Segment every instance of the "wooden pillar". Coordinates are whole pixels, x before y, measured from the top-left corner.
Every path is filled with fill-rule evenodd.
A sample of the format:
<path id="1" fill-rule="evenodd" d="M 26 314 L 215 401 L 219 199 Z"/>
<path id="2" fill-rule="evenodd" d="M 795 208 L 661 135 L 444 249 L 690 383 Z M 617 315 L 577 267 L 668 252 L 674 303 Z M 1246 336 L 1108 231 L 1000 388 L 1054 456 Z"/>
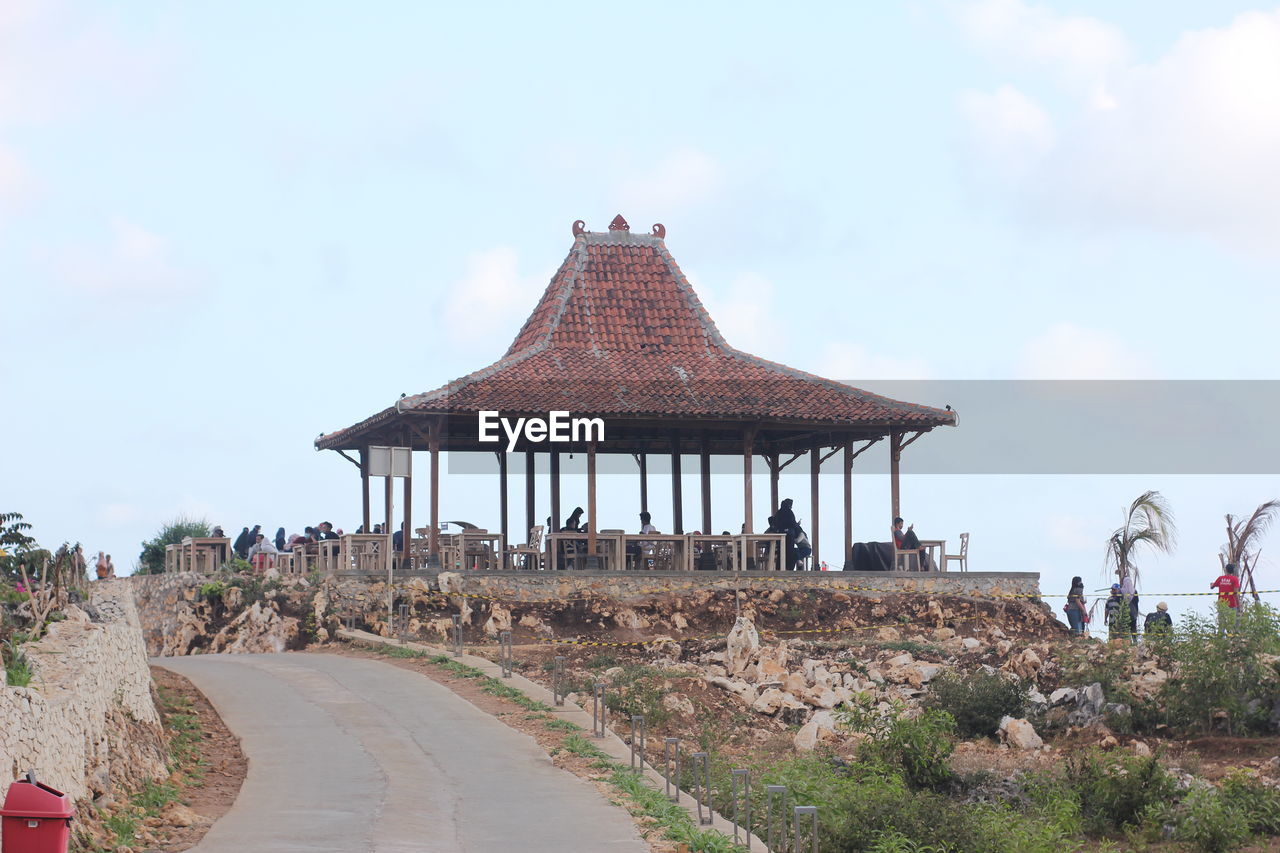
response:
<path id="1" fill-rule="evenodd" d="M 648 512 L 648 506 L 647 465 L 647 455 L 643 452 L 638 455 L 638 460 L 640 475 L 640 508 L 641 512 Z"/>
<path id="2" fill-rule="evenodd" d="M 430 476 L 430 524 L 428 534 L 428 552 L 438 567 L 439 551 L 439 435 L 441 429 L 440 421 L 436 420 L 430 425 L 429 436 Z"/>
<path id="3" fill-rule="evenodd" d="M 767 456 L 766 458 L 770 471 L 770 513 L 775 512 L 778 507 L 779 501 L 779 492 L 780 458 L 778 453 L 774 453 Z"/>
<path id="4" fill-rule="evenodd" d="M 895 431 L 890 434 L 890 450 L 891 502 L 891 512 L 890 521 L 894 518 L 901 517 L 900 500 L 900 461 L 902 436 L 900 432 Z"/>
<path id="5" fill-rule="evenodd" d="M 744 525 L 741 531 L 745 534 L 753 534 L 753 517 L 752 474 L 753 450 L 755 432 L 754 428 L 749 427 L 744 433 L 743 457 L 744 465 Z"/>
<path id="6" fill-rule="evenodd" d="M 369 475 L 369 452 L 367 447 L 362 447 L 360 451 L 360 467 L 362 490 L 362 529 L 364 533 L 370 533 L 372 529 L 371 514 L 371 501 Z"/>
<path id="7" fill-rule="evenodd" d="M 815 570 L 819 567 L 820 559 L 819 553 L 820 533 L 820 491 L 819 487 L 820 477 L 821 453 L 822 448 L 816 446 L 811 449 L 810 468 L 810 479 L 811 521 L 810 538 L 812 547 L 811 564 Z"/>
<path id="8" fill-rule="evenodd" d="M 412 568 L 409 561 L 413 534 L 412 521 L 412 442 L 410 437 L 406 435 L 405 446 L 410 448 L 409 453 L 409 469 L 403 479 L 403 527 L 401 557 L 401 565 L 403 571 Z"/>
<path id="9" fill-rule="evenodd" d="M 593 441 L 588 444 L 587 461 L 587 506 L 588 520 L 587 543 L 588 565 L 595 561 L 597 539 L 596 537 L 598 526 L 596 515 L 596 443 Z"/>
<path id="10" fill-rule="evenodd" d="M 843 456 L 844 525 L 844 567 L 851 568 L 853 536 L 852 475 L 853 457 L 851 440 L 844 443 Z"/>
<path id="11" fill-rule="evenodd" d="M 550 505 L 551 519 L 550 529 L 545 532 L 553 532 L 561 524 L 560 503 L 560 464 L 559 451 L 553 448 L 549 452 Z"/>
<path id="12" fill-rule="evenodd" d="M 508 475 L 508 454 L 504 451 L 495 451 L 499 472 L 499 529 L 504 539 L 508 539 L 509 529 L 509 498 Z"/>
<path id="13" fill-rule="evenodd" d="M 525 463 L 525 493 L 526 535 L 536 523 L 536 512 L 535 489 L 536 482 L 535 471 L 535 458 L 533 450 L 527 450 Z"/>
<path id="14" fill-rule="evenodd" d="M 682 493 L 682 486 L 680 462 L 680 448 L 678 435 L 673 433 L 671 440 L 672 514 L 672 530 L 674 534 L 683 534 Z"/>
<path id="15" fill-rule="evenodd" d="M 700 456 L 701 525 L 701 532 L 705 535 L 711 535 L 711 487 L 710 454 L 707 437 L 703 435 Z"/>

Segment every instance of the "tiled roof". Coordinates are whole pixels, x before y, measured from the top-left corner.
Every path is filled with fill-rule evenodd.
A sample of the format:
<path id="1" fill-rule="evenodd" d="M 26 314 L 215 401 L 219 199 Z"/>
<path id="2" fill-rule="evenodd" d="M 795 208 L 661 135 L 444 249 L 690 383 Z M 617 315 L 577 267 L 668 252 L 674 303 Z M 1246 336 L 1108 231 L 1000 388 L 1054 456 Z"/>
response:
<path id="1" fill-rule="evenodd" d="M 575 229 L 575 244 L 504 357 L 494 364 L 430 392 L 412 396 L 350 429 L 325 436 L 316 443 L 330 447 L 401 412 L 462 414 L 488 409 L 514 413 L 565 410 L 578 414 L 762 420 L 776 420 L 825 426 L 882 425 L 922 428 L 954 423 L 953 412 L 892 400 L 743 353 L 728 346 L 665 246 L 660 225 L 652 235 L 632 234 L 619 216 L 609 232 L 595 233 Z"/>

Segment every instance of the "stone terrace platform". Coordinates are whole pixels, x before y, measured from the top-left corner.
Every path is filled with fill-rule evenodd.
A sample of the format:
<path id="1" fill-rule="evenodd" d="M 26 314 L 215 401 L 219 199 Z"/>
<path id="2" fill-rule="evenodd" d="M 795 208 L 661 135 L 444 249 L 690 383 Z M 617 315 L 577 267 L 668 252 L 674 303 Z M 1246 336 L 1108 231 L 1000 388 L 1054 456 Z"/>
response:
<path id="1" fill-rule="evenodd" d="M 828 590 L 868 596 L 901 593 L 915 593 L 983 597 L 1039 597 L 1039 572 L 972 572 L 950 573 L 886 572 L 593 572 L 564 570 L 560 571 L 473 571 L 412 574 L 433 581 L 445 591 L 488 596 L 510 601 L 545 602 L 588 595 L 607 596 L 623 601 L 664 594 L 713 589 L 737 590 Z"/>

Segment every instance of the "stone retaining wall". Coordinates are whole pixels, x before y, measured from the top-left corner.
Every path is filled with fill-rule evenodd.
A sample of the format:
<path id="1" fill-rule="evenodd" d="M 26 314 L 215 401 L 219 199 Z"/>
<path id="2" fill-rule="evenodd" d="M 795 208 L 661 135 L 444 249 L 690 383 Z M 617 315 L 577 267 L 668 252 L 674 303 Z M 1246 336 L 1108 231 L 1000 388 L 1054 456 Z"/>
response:
<path id="1" fill-rule="evenodd" d="M 39 780 L 67 793 L 76 801 L 108 793 L 117 782 L 134 788 L 144 779 L 166 777 L 166 754 L 158 714 L 152 698 L 150 673 L 137 612 L 127 580 L 93 583 L 89 603 L 82 608 L 69 606 L 66 620 L 52 624 L 41 641 L 20 646 L 35 671 L 30 687 L 0 686 L 0 786 L 33 769 Z"/>
<path id="2" fill-rule="evenodd" d="M 508 601 L 547 602 L 583 595 L 609 596 L 623 602 L 671 591 L 721 589 L 765 590 L 781 589 L 788 590 L 819 589 L 869 595 L 911 592 L 980 597 L 1004 596 L 1039 597 L 1039 574 L 1030 572 L 966 572 L 944 573 L 892 572 L 745 572 L 734 574 L 692 572 L 588 572 L 574 571 L 528 572 L 464 571 L 447 573 L 446 585 L 450 591 L 491 596 Z"/>

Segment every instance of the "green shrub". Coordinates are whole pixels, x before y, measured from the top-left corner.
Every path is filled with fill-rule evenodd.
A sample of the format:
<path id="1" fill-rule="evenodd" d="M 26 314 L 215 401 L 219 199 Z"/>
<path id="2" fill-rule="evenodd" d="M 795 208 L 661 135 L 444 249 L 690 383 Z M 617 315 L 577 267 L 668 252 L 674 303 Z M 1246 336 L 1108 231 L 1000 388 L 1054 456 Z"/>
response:
<path id="1" fill-rule="evenodd" d="M 1141 825 L 1144 814 L 1151 808 L 1164 806 L 1175 799 L 1176 781 L 1159 763 L 1155 756 L 1145 757 L 1105 753 L 1095 749 L 1077 752 L 1068 756 L 1065 763 L 1065 781 L 1077 798 L 1086 831 L 1095 834 Z"/>
<path id="2" fill-rule="evenodd" d="M 34 672 L 24 652 L 19 647 L 20 639 L 14 635 L 0 648 L 3 652 L 4 666 L 6 674 L 6 682 L 9 686 L 22 687 L 29 686 L 34 676 Z"/>
<path id="3" fill-rule="evenodd" d="M 142 543 L 142 548 L 135 573 L 140 574 L 161 574 L 165 568 L 165 545 L 180 544 L 184 537 L 207 537 L 210 533 L 209 523 L 203 519 L 193 519 L 181 516 L 165 524 L 153 538 Z"/>
<path id="4" fill-rule="evenodd" d="M 1241 846 L 1249 839 L 1250 831 L 1247 816 L 1220 792 L 1209 788 L 1197 788 L 1188 793 L 1183 804 L 1183 812 L 1177 824 L 1175 836 L 1178 840 L 1190 843 L 1204 853 L 1225 853 Z"/>
<path id="5" fill-rule="evenodd" d="M 1264 662 L 1259 655 L 1280 653 L 1280 611 L 1266 604 L 1250 603 L 1237 613 L 1220 605 L 1216 619 L 1193 613 L 1184 616 L 1168 649 L 1179 676 L 1166 683 L 1160 697 L 1166 704 L 1171 725 L 1183 730 L 1198 729 L 1207 733 L 1213 728 L 1216 711 L 1224 712 L 1227 734 L 1236 734 L 1267 727 L 1269 711 L 1280 689 L 1280 679 L 1274 665 Z M 1230 631 L 1221 631 L 1219 626 L 1224 620 L 1229 623 Z"/>
<path id="6" fill-rule="evenodd" d="M 954 719 L 958 733 L 965 738 L 995 736 L 1003 716 L 1022 717 L 1026 707 L 1027 687 L 1023 682 L 994 673 L 976 671 L 967 675 L 948 671 L 930 682 L 930 692 L 927 702 L 928 707 L 947 712 Z"/>
<path id="7" fill-rule="evenodd" d="M 626 715 L 643 714 L 650 728 L 662 727 L 670 720 L 671 713 L 662 703 L 664 694 L 663 683 L 667 675 L 662 671 L 645 665 L 626 665 L 606 691 L 606 708 Z"/>
<path id="8" fill-rule="evenodd" d="M 1239 810 L 1241 817 L 1247 824 L 1250 832 L 1273 836 L 1280 835 L 1280 792 L 1263 784 L 1258 780 L 1243 771 L 1237 770 L 1227 775 L 1221 784 L 1220 793 L 1225 800 Z"/>
<path id="9" fill-rule="evenodd" d="M 937 789 L 954 778 L 947 761 L 954 749 L 955 721 L 946 711 L 925 708 L 917 718 L 906 718 L 900 705 L 883 712 L 868 699 L 862 699 L 856 704 L 837 711 L 837 719 L 846 727 L 869 736 L 860 746 L 860 756 L 865 760 L 900 769 L 907 781 L 915 787 Z"/>

